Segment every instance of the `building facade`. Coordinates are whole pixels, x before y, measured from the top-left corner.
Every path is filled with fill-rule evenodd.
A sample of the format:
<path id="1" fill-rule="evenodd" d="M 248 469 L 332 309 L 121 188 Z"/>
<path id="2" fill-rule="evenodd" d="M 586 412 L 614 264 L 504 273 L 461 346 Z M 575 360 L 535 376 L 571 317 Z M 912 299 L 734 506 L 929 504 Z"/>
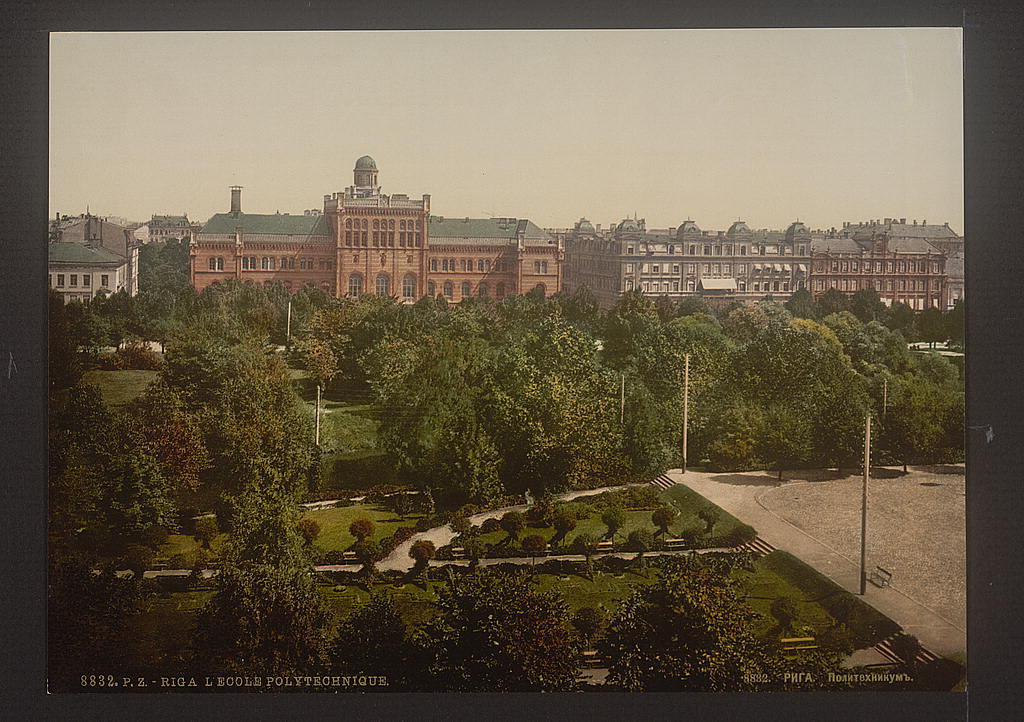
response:
<path id="1" fill-rule="evenodd" d="M 787 295 L 809 284 L 811 233 L 803 223 L 795 222 L 784 232 L 752 231 L 744 221 L 738 220 L 726 231 L 711 232 L 700 229 L 696 222 L 688 219 L 671 231 L 648 232 L 643 219 L 623 219 L 607 234 L 598 233 L 587 219 L 581 219 L 566 236 L 565 287 L 571 291 L 584 286 L 589 287 L 601 305 L 608 308 L 623 293 L 636 290 L 652 295 L 672 298 L 701 297 L 714 304 L 757 301 L 767 295 Z"/>
<path id="2" fill-rule="evenodd" d="M 923 239 L 892 236 L 886 232 L 876 232 L 866 236 L 860 232 L 854 237 L 838 235 L 813 241 L 813 263 L 812 294 L 816 300 L 831 288 L 851 296 L 861 289 L 874 288 L 885 303 L 901 302 L 918 311 L 933 306 L 943 309 L 947 308 L 947 293 L 946 254 Z"/>
<path id="3" fill-rule="evenodd" d="M 128 277 L 128 264 L 127 259 L 105 248 L 91 246 L 84 243 L 60 242 L 48 242 L 48 287 L 62 293 L 65 303 L 72 300 L 87 301 L 100 292 L 111 293 L 127 289 Z"/>
<path id="4" fill-rule="evenodd" d="M 166 241 L 170 239 L 185 240 L 189 239 L 194 231 L 200 230 L 201 225 L 190 222 L 185 213 L 181 215 L 152 215 L 151 220 L 145 224 L 148 242 Z"/>
<path id="5" fill-rule="evenodd" d="M 417 199 L 404 194 L 383 194 L 375 161 L 367 155 L 356 160 L 352 186 L 323 198 L 323 210 L 306 210 L 302 215 L 276 214 L 246 214 L 241 211 L 241 186 L 231 187 L 231 212 L 214 215 L 193 238 L 191 245 L 191 276 L 197 291 L 213 283 L 231 278 L 269 285 L 279 282 L 292 291 L 310 282 L 334 296 L 372 294 L 395 297 L 410 303 L 425 295 L 441 295 L 455 302 L 469 295 L 496 296 L 524 292 L 541 285 L 547 295 L 559 290 L 561 255 L 556 241 L 529 221 L 516 219 L 447 219 L 430 215 L 430 196 L 426 194 Z"/>
<path id="6" fill-rule="evenodd" d="M 76 217 L 58 215 L 50 222 L 49 239 L 50 243 L 67 243 L 85 245 L 112 252 L 124 259 L 125 264 L 123 288 L 131 295 L 138 294 L 138 266 L 139 244 L 131 231 L 106 219 L 88 214 L 82 214 Z"/>

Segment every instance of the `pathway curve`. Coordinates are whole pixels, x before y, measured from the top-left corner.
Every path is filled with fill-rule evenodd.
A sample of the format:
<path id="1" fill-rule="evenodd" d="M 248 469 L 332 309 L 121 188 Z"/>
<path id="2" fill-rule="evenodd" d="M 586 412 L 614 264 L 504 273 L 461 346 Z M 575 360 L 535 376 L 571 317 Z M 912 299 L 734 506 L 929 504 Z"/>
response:
<path id="1" fill-rule="evenodd" d="M 684 474 L 676 469 L 668 472 L 669 477 L 682 483 L 746 523 L 756 528 L 759 536 L 773 546 L 789 552 L 854 594 L 858 594 L 860 580 L 859 563 L 836 551 L 829 538 L 819 533 L 815 536 L 776 514 L 759 501 L 762 492 L 777 486 L 774 473 L 766 471 L 719 474 L 688 471 Z M 943 655 L 966 652 L 966 631 L 900 589 L 897 585 L 879 588 L 869 583 L 863 600 L 901 625 L 906 632 L 915 636 L 925 647 Z M 940 532 L 936 532 L 935 543 L 942 544 L 944 540 Z M 821 479 L 831 478 L 827 472 L 822 472 Z"/>

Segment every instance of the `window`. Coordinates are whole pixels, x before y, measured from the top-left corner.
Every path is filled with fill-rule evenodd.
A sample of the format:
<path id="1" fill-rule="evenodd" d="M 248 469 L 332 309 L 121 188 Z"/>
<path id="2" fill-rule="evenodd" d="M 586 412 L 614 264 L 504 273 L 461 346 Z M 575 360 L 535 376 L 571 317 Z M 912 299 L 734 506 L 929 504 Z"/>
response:
<path id="1" fill-rule="evenodd" d="M 223 257 L 219 257 L 215 260 L 217 260 L 217 270 L 219 271 L 223 271 L 224 269 L 224 261 Z M 87 285 L 89 284 L 84 284 Z"/>
<path id="2" fill-rule="evenodd" d="M 453 296 L 453 285 L 451 281 L 446 281 L 443 285 L 443 294 L 447 299 L 451 299 Z"/>
<path id="3" fill-rule="evenodd" d="M 497 298 L 504 298 L 505 294 L 505 283 L 498 283 L 496 289 L 496 294 Z"/>
<path id="4" fill-rule="evenodd" d="M 211 256 L 208 260 L 208 264 L 209 270 L 216 270 L 216 259 L 212 257 Z"/>
<path id="5" fill-rule="evenodd" d="M 415 276 L 411 274 L 407 274 L 403 279 L 402 292 L 403 298 L 410 299 L 415 298 L 416 294 L 416 287 L 417 285 Z"/>
<path id="6" fill-rule="evenodd" d="M 380 228 L 380 224 L 378 219 L 374 219 L 373 222 L 373 229 L 375 230 L 379 230 Z M 375 236 L 376 238 L 376 233 Z"/>
<path id="7" fill-rule="evenodd" d="M 713 273 L 717 275 L 721 273 L 721 266 L 718 262 L 713 265 Z"/>
<path id="8" fill-rule="evenodd" d="M 460 264 L 460 270 L 462 271 L 466 271 L 466 259 L 461 259 Z"/>
<path id="9" fill-rule="evenodd" d="M 854 272 L 858 272 L 859 268 L 859 266 L 858 262 L 854 261 L 853 263 L 852 261 L 852 271 Z"/>
<path id="10" fill-rule="evenodd" d="M 718 256 L 722 255 L 722 246 L 718 245 L 714 245 L 714 255 Z"/>
<path id="11" fill-rule="evenodd" d="M 489 296 L 489 288 L 487 283 L 480 283 L 478 287 L 478 296 L 485 297 Z"/>
<path id="12" fill-rule="evenodd" d="M 348 292 L 350 296 L 360 296 L 363 292 L 363 277 L 357 273 L 350 274 L 348 285 Z"/>
<path id="13" fill-rule="evenodd" d="M 760 290 L 760 283 L 758 282 L 754 282 L 753 285 L 753 290 L 756 292 Z"/>
<path id="14" fill-rule="evenodd" d="M 479 272 L 483 272 L 484 270 L 484 262 L 482 259 L 478 259 L 477 262 L 477 271 Z"/>
<path id="15" fill-rule="evenodd" d="M 351 229 L 352 227 L 352 219 L 348 217 L 345 221 L 345 228 L 347 229 Z"/>
<path id="16" fill-rule="evenodd" d="M 690 273 L 696 273 L 697 265 L 692 263 L 691 264 L 687 264 L 687 272 Z"/>
<path id="17" fill-rule="evenodd" d="M 632 246 L 628 246 L 630 247 L 627 247 L 627 254 L 634 254 L 634 249 Z"/>
<path id="18" fill-rule="evenodd" d="M 727 263 L 728 264 L 723 264 L 723 269 L 725 274 L 729 274 L 731 271 L 731 265 Z"/>
<path id="19" fill-rule="evenodd" d="M 365 230 L 361 232 L 361 246 L 366 247 L 368 244 L 368 234 Z M 365 227 L 365 220 L 364 222 L 364 229 Z"/>
<path id="20" fill-rule="evenodd" d="M 706 274 L 710 274 L 711 270 L 711 265 L 706 263 L 704 264 L 703 265 L 703 273 Z"/>
<path id="21" fill-rule="evenodd" d="M 679 281 L 673 281 L 672 284 L 672 289 L 675 293 L 679 291 Z"/>
<path id="22" fill-rule="evenodd" d="M 899 290 L 902 290 L 900 291 L 906 290 L 906 281 L 902 279 L 901 279 L 899 283 Z"/>
<path id="23" fill-rule="evenodd" d="M 634 264 L 630 263 L 626 263 L 626 273 L 633 273 L 634 271 Z"/>
<path id="24" fill-rule="evenodd" d="M 653 268 L 653 273 L 657 274 L 660 273 L 660 266 L 656 264 L 654 264 L 652 268 Z"/>
<path id="25" fill-rule="evenodd" d="M 101 274 L 101 286 L 104 287 L 108 287 L 109 285 L 109 277 L 107 274 L 103 274 L 102 276 Z"/>
<path id="26" fill-rule="evenodd" d="M 430 270 L 435 272 L 438 271 L 438 264 L 437 259 L 431 259 L 430 264 Z"/>
<path id="27" fill-rule="evenodd" d="M 759 250 L 759 255 L 764 256 L 766 253 L 766 249 L 764 246 L 760 246 L 758 250 Z M 754 291 L 758 290 L 756 287 Z"/>
<path id="28" fill-rule="evenodd" d="M 548 262 L 546 261 L 542 261 L 541 266 L 542 273 L 547 274 L 548 272 Z M 489 268 L 489 264 L 490 262 L 488 260 L 488 270 L 490 270 Z"/>
<path id="29" fill-rule="evenodd" d="M 688 292 L 693 292 L 695 289 L 695 282 L 692 280 L 688 280 L 686 286 Z"/>
<path id="30" fill-rule="evenodd" d="M 696 255 L 696 246 L 694 245 L 690 245 L 689 248 L 689 255 Z"/>
<path id="31" fill-rule="evenodd" d="M 462 298 L 468 298 L 471 294 L 471 284 L 468 282 L 463 282 L 461 285 L 461 294 Z"/>
<path id="32" fill-rule="evenodd" d="M 629 291 L 633 290 L 633 279 L 627 279 L 625 285 L 625 290 Z"/>
<path id="33" fill-rule="evenodd" d="M 77 274 L 71 274 L 70 277 L 70 286 L 75 287 L 79 284 L 77 282 L 78 278 Z"/>
<path id="34" fill-rule="evenodd" d="M 706 244 L 703 248 L 703 255 L 707 256 L 712 254 L 711 253 L 711 246 Z"/>
<path id="35" fill-rule="evenodd" d="M 677 275 L 680 271 L 680 265 L 678 264 L 673 264 L 672 267 L 672 273 Z"/>
<path id="36" fill-rule="evenodd" d="M 772 290 L 777 291 L 779 291 L 779 281 L 774 281 Z"/>
<path id="37" fill-rule="evenodd" d="M 375 286 L 376 295 L 381 296 L 385 296 L 389 295 L 389 279 L 387 275 L 382 273 L 376 277 Z"/>
<path id="38" fill-rule="evenodd" d="M 806 246 L 804 245 L 799 245 L 798 247 L 798 251 L 799 255 L 803 256 L 806 255 Z"/>
<path id="39" fill-rule="evenodd" d="M 249 266 L 250 270 L 257 270 L 257 258 L 255 257 L 249 257 Z"/>
<path id="40" fill-rule="evenodd" d="M 431 298 L 436 296 L 436 287 L 435 283 L 431 281 L 432 282 L 428 282 L 428 294 Z"/>

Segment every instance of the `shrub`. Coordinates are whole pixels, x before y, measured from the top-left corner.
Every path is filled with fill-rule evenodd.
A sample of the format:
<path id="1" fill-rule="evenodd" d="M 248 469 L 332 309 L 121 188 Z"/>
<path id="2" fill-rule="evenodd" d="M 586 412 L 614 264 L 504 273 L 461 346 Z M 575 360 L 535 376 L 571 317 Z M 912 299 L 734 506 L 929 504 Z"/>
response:
<path id="1" fill-rule="evenodd" d="M 195 521 L 195 526 L 194 537 L 199 541 L 205 549 L 209 549 L 212 541 L 219 534 L 220 530 L 216 518 L 211 516 L 207 517 L 205 516 Z"/>
<path id="2" fill-rule="evenodd" d="M 709 535 L 712 533 L 714 525 L 716 524 L 720 517 L 718 509 L 713 506 L 708 505 L 700 509 L 697 515 L 705 524 L 705 534 Z"/>
<path id="3" fill-rule="evenodd" d="M 629 533 L 625 547 L 626 551 L 644 552 L 652 549 L 654 545 L 654 538 L 652 533 L 646 529 L 637 529 Z"/>
<path id="4" fill-rule="evenodd" d="M 655 510 L 652 514 L 652 522 L 660 531 L 663 535 L 667 535 L 670 526 L 677 516 L 677 512 L 672 507 L 662 506 Z"/>
<path id="5" fill-rule="evenodd" d="M 100 358 L 100 367 L 111 370 L 159 370 L 163 365 L 159 356 L 146 345 L 139 343 L 130 343 L 110 354 Z"/>
<path id="6" fill-rule="evenodd" d="M 401 492 L 390 495 L 385 498 L 388 508 L 402 519 L 412 512 L 414 504 L 408 493 Z"/>
<path id="7" fill-rule="evenodd" d="M 417 530 L 412 527 L 399 527 L 394 530 L 392 535 L 396 542 L 396 545 L 404 542 L 416 534 Z"/>
<path id="8" fill-rule="evenodd" d="M 525 554 L 531 557 L 531 563 L 535 563 L 535 558 L 543 553 L 547 547 L 547 543 L 543 536 L 533 534 L 526 536 L 522 541 L 522 547 Z"/>
<path id="9" fill-rule="evenodd" d="M 446 561 L 454 560 L 453 544 L 447 544 L 438 548 L 436 552 L 435 557 L 437 560 Z"/>
<path id="10" fill-rule="evenodd" d="M 525 555 L 522 548 L 512 543 L 503 543 L 495 544 L 488 547 L 486 554 L 487 558 L 506 558 L 521 557 Z"/>
<path id="11" fill-rule="evenodd" d="M 156 524 L 151 524 L 143 529 L 139 534 L 139 540 L 141 544 L 156 549 L 166 541 L 169 534 L 168 530 L 164 526 Z"/>
<path id="12" fill-rule="evenodd" d="M 601 627 L 603 619 L 602 613 L 597 609 L 593 607 L 582 607 L 575 612 L 572 618 L 572 624 L 588 643 L 594 638 Z"/>
<path id="13" fill-rule="evenodd" d="M 470 530 L 471 525 L 468 519 L 465 516 L 457 515 L 453 517 L 453 518 L 450 524 L 451 528 L 455 533 L 460 535 L 465 534 Z"/>
<path id="14" fill-rule="evenodd" d="M 370 566 L 381 558 L 381 548 L 375 541 L 364 539 L 353 545 L 352 550 L 355 554 L 358 561 L 366 567 Z"/>
<path id="15" fill-rule="evenodd" d="M 349 527 L 350 534 L 360 541 L 372 536 L 375 530 L 375 526 L 371 520 L 364 518 L 360 518 L 352 522 Z"/>
<path id="16" fill-rule="evenodd" d="M 852 653 L 854 649 L 854 641 L 853 636 L 848 628 L 843 623 L 836 623 L 831 625 L 818 635 L 817 641 L 822 648 L 829 649 L 844 655 Z"/>
<path id="17" fill-rule="evenodd" d="M 320 563 L 326 565 L 339 565 L 347 563 L 342 550 L 333 549 L 324 551 L 321 556 Z"/>
<path id="18" fill-rule="evenodd" d="M 141 578 L 143 572 L 152 567 L 155 560 L 155 552 L 149 547 L 136 544 L 128 546 L 123 557 L 123 562 L 126 568 L 133 572 L 136 578 Z"/>
<path id="19" fill-rule="evenodd" d="M 570 515 L 561 510 L 553 516 L 552 523 L 557 533 L 559 538 L 564 538 L 567 533 L 573 530 L 576 526 L 576 520 Z"/>
<path id="20" fill-rule="evenodd" d="M 601 519 L 608 529 L 608 538 L 612 538 L 623 525 L 626 519 L 624 510 L 619 506 L 615 505 L 607 508 L 603 513 Z"/>
<path id="21" fill-rule="evenodd" d="M 486 510 L 484 508 L 476 504 L 469 503 L 461 506 L 456 512 L 456 516 L 469 517 L 481 513 Z"/>
<path id="22" fill-rule="evenodd" d="M 409 557 L 413 559 L 416 567 L 424 567 L 428 565 L 429 560 L 435 557 L 436 553 L 435 545 L 430 541 L 421 539 L 412 544 L 409 551 Z"/>
<path id="23" fill-rule="evenodd" d="M 501 522 L 496 518 L 488 518 L 483 521 L 480 526 L 482 533 L 491 533 L 501 529 Z"/>
<path id="24" fill-rule="evenodd" d="M 505 531 L 512 539 L 516 539 L 526 524 L 523 515 L 516 511 L 509 511 L 504 514 L 499 522 L 501 529 Z"/>
<path id="25" fill-rule="evenodd" d="M 915 636 L 900 633 L 893 638 L 890 644 L 893 652 L 903 660 L 904 664 L 910 667 L 916 666 L 916 657 L 921 649 L 921 645 Z"/>
<path id="26" fill-rule="evenodd" d="M 775 599 L 770 606 L 770 613 L 776 620 L 782 630 L 791 630 L 793 621 L 798 617 L 796 605 L 793 599 L 787 596 L 782 596 Z"/>
<path id="27" fill-rule="evenodd" d="M 719 539 L 719 545 L 727 547 L 735 547 L 746 543 L 754 539 L 756 535 L 756 530 L 747 524 L 739 523 Z"/>
<path id="28" fill-rule="evenodd" d="M 186 569 L 190 566 L 186 555 L 182 553 L 176 553 L 169 558 L 168 563 L 168 567 L 171 569 Z"/>
<path id="29" fill-rule="evenodd" d="M 307 518 L 301 518 L 296 525 L 298 531 L 307 546 L 312 544 L 320 534 L 321 528 L 318 522 L 313 519 Z"/>
<path id="30" fill-rule="evenodd" d="M 525 516 L 526 521 L 533 525 L 550 526 L 552 517 L 554 513 L 554 506 L 550 498 L 544 497 L 538 501 L 526 511 Z"/>

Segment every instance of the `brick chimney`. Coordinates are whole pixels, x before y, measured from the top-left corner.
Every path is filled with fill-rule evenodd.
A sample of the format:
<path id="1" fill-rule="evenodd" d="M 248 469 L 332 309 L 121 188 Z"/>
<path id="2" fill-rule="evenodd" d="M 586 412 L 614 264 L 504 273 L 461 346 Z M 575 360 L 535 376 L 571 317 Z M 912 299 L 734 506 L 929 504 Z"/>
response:
<path id="1" fill-rule="evenodd" d="M 230 187 L 231 193 L 231 202 L 230 211 L 232 215 L 237 217 L 241 212 L 241 194 L 242 186 L 234 185 Z"/>

